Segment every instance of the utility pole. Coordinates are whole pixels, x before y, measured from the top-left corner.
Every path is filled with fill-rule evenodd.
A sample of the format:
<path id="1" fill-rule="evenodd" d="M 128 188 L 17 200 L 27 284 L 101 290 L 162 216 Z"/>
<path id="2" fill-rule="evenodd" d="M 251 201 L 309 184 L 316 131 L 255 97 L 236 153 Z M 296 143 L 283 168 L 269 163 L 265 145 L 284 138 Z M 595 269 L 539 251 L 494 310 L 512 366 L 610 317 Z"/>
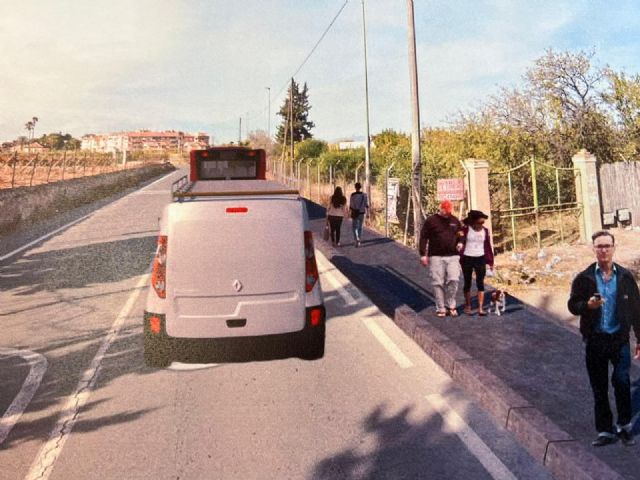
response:
<path id="1" fill-rule="evenodd" d="M 238 143 L 238 145 L 240 145 L 242 140 L 242 118 L 240 115 L 239 120 Z"/>
<path id="2" fill-rule="evenodd" d="M 267 104 L 268 108 L 268 113 L 267 118 L 268 122 L 267 135 L 268 139 L 270 139 L 270 119 L 271 121 L 270 115 L 271 117 L 270 110 L 270 102 L 271 104 L 270 97 L 270 87 L 266 87 L 266 88 L 268 92 L 268 100 Z"/>
<path id="3" fill-rule="evenodd" d="M 419 240 L 419 235 L 421 231 L 423 220 L 422 216 L 421 189 L 422 180 L 421 167 L 420 140 L 420 120 L 417 65 L 414 11 L 414 4 L 413 0 L 407 0 L 408 20 L 409 67 L 410 73 L 412 108 L 412 131 L 411 135 L 412 143 L 412 193 L 414 220 L 414 233 L 417 247 Z"/>
<path id="4" fill-rule="evenodd" d="M 366 132 L 365 155 L 365 190 L 371 206 L 370 166 L 370 133 L 369 110 L 368 83 L 367 49 L 366 34 L 366 29 L 365 6 L 364 0 L 361 0 L 362 10 L 363 32 L 364 54 L 365 80 L 365 94 L 366 116 Z"/>
<path id="5" fill-rule="evenodd" d="M 290 144 L 291 166 L 292 172 L 291 176 L 293 176 L 293 171 L 294 149 L 294 138 L 293 134 L 294 130 L 293 124 L 294 126 L 293 114 L 294 116 L 293 101 L 293 96 L 294 80 L 292 76 L 291 80 L 290 95 L 289 101 L 290 123 Z"/>

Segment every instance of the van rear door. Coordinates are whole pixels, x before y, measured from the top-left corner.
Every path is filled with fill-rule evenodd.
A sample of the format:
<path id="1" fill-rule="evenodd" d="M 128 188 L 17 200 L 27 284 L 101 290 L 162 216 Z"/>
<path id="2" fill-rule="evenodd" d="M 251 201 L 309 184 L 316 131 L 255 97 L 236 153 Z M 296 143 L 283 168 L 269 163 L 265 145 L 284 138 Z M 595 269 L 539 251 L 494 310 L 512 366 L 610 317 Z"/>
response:
<path id="1" fill-rule="evenodd" d="M 168 220 L 167 285 L 167 333 L 173 337 L 211 338 L 276 334 L 298 331 L 304 328 L 305 311 L 304 205 L 296 196 L 248 197 L 200 199 L 170 205 Z"/>

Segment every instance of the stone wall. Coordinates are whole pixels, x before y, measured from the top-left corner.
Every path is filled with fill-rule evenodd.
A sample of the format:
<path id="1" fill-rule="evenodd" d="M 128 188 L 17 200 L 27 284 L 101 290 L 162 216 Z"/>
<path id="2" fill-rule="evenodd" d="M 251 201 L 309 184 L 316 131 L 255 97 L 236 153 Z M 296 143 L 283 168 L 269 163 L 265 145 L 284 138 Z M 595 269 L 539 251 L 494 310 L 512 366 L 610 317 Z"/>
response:
<path id="1" fill-rule="evenodd" d="M 11 233 L 24 225 L 91 202 L 110 196 L 139 184 L 149 179 L 174 170 L 173 165 L 166 163 L 150 165 L 138 168 L 39 185 L 31 187 L 22 187 L 0 190 L 0 235 Z"/>

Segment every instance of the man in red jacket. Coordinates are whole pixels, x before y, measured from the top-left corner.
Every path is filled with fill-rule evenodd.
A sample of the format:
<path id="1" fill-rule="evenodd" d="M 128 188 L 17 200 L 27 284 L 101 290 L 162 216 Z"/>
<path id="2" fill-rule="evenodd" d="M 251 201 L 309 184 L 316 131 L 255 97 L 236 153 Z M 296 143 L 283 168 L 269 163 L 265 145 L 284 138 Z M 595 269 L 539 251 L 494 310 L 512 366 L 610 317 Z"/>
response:
<path id="1" fill-rule="evenodd" d="M 434 292 L 436 304 L 436 315 L 443 318 L 447 313 L 452 316 L 457 316 L 456 301 L 456 295 L 458 287 L 460 274 L 460 259 L 457 244 L 462 228 L 460 221 L 452 214 L 452 202 L 445 200 L 439 205 L 439 212 L 426 219 L 421 230 L 419 242 L 420 261 L 423 266 L 429 266 L 432 285 Z"/>

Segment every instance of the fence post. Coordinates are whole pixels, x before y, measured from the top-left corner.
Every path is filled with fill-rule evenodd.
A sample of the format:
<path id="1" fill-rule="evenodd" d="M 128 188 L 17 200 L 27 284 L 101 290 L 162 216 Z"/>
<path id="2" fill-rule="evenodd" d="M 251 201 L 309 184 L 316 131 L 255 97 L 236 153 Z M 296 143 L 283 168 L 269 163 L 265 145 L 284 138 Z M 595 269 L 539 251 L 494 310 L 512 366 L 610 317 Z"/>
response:
<path id="1" fill-rule="evenodd" d="M 50 158 L 49 167 L 47 173 L 47 177 L 46 182 L 48 185 L 49 181 L 51 172 L 53 164 L 53 160 L 54 158 L 52 153 L 50 156 Z"/>
<path id="2" fill-rule="evenodd" d="M 508 179 L 509 201 L 509 207 L 511 214 L 511 226 L 512 236 L 513 250 L 517 250 L 516 227 L 516 223 L 513 210 L 514 206 L 513 198 L 511 169 L 508 173 Z"/>
<path id="3" fill-rule="evenodd" d="M 558 209 L 560 209 L 561 199 L 561 193 L 559 175 L 559 169 L 555 170 L 556 187 L 557 199 Z M 558 211 L 559 228 L 560 230 L 561 243 L 564 243 L 564 235 L 562 217 L 562 212 Z"/>
<path id="4" fill-rule="evenodd" d="M 33 180 L 38 161 L 38 155 L 37 153 L 34 159 L 31 173 L 29 185 L 31 187 L 33 184 Z"/>
<path id="5" fill-rule="evenodd" d="M 67 153 L 65 149 L 63 156 L 63 165 L 61 179 L 64 180 L 65 173 L 66 167 L 66 159 Z"/>
<path id="6" fill-rule="evenodd" d="M 533 196 L 536 231 L 537 246 L 539 250 L 541 247 L 541 235 L 539 217 L 539 204 L 538 200 L 537 179 L 535 159 L 532 157 L 530 160 L 531 175 L 532 183 Z"/>
<path id="7" fill-rule="evenodd" d="M 14 188 L 15 184 L 15 175 L 17 163 L 17 152 L 14 152 L 13 160 L 12 171 L 11 188 Z"/>
<path id="8" fill-rule="evenodd" d="M 583 148 L 578 153 L 573 156 L 572 160 L 574 167 L 577 171 L 576 181 L 576 200 L 582 206 L 580 217 L 580 232 L 582 241 L 588 241 L 594 232 L 602 229 L 601 210 L 600 198 L 598 188 L 596 157 Z"/>

